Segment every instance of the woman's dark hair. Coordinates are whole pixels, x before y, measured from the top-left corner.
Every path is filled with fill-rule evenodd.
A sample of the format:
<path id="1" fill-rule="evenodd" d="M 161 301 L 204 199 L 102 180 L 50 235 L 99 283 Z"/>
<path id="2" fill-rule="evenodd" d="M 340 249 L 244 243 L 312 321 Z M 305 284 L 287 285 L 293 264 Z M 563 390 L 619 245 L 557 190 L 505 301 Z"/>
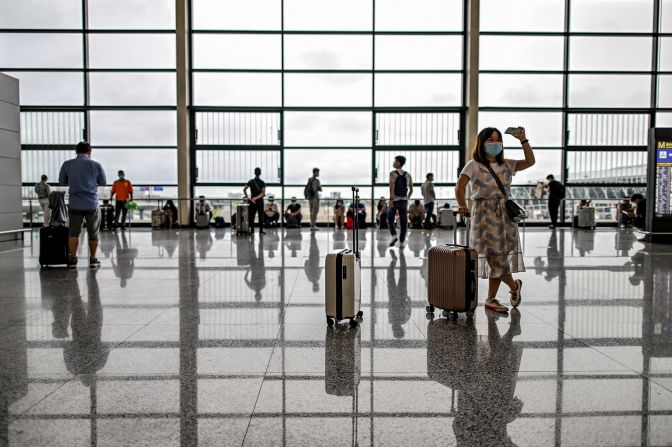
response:
<path id="1" fill-rule="evenodd" d="M 640 200 L 638 201 L 644 200 L 644 196 L 643 195 L 639 193 L 632 194 L 631 201 Z"/>
<path id="2" fill-rule="evenodd" d="M 395 161 L 399 161 L 399 162 L 402 168 L 404 166 L 406 162 L 406 158 L 402 155 L 399 155 L 395 157 Z"/>
<path id="3" fill-rule="evenodd" d="M 496 131 L 501 139 L 502 134 L 497 128 L 491 127 L 486 127 L 480 131 L 477 137 L 476 145 L 472 153 L 472 158 L 476 161 L 480 163 L 484 164 L 488 163 L 488 159 L 485 150 L 485 143 Z M 504 163 L 504 150 L 496 156 L 496 162 L 500 165 Z"/>
<path id="4" fill-rule="evenodd" d="M 87 142 L 79 142 L 76 148 L 76 153 L 79 154 L 86 154 L 90 152 L 91 152 L 91 145 Z"/>

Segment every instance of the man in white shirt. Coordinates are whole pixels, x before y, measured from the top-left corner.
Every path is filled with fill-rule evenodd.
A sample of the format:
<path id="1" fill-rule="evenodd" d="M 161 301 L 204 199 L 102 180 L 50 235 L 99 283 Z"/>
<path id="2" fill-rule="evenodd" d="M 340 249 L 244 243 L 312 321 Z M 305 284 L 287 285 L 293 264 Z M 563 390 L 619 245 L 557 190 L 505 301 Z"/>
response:
<path id="1" fill-rule="evenodd" d="M 431 229 L 431 221 L 435 204 L 436 198 L 433 183 L 434 177 L 433 173 L 427 173 L 426 180 L 421 187 L 422 194 L 424 201 L 425 214 L 426 214 L 424 225 L 424 229 Z"/>

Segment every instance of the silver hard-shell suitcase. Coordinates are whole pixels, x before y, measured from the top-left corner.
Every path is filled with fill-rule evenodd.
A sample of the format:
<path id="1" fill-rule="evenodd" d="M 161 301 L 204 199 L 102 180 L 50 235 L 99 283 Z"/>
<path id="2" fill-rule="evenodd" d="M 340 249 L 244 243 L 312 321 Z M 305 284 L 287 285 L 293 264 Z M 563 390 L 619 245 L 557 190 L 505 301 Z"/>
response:
<path id="1" fill-rule="evenodd" d="M 236 235 L 242 235 L 246 236 L 250 235 L 249 220 L 249 208 L 248 204 L 241 204 L 236 206 Z"/>
<path id="2" fill-rule="evenodd" d="M 349 319 L 352 327 L 357 326 L 357 318 L 361 318 L 364 313 L 360 310 L 361 300 L 361 266 L 360 255 L 358 247 L 359 239 L 358 232 L 359 226 L 357 218 L 353 227 L 353 250 L 349 249 L 333 250 L 327 255 L 325 268 L 326 276 L 325 299 L 325 309 L 327 324 L 331 326 L 344 319 Z M 353 187 L 353 202 L 357 208 L 359 201 L 358 188 Z"/>

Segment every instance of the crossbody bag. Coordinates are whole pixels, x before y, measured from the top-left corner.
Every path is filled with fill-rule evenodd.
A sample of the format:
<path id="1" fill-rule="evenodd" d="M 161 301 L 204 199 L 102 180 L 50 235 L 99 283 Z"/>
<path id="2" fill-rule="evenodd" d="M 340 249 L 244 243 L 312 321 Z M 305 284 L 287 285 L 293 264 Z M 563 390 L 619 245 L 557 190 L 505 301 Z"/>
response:
<path id="1" fill-rule="evenodd" d="M 508 216 L 515 222 L 520 222 L 524 220 L 528 217 L 526 212 L 524 208 L 510 198 L 506 192 L 505 188 L 497 174 L 494 171 L 489 164 L 485 164 L 487 168 L 495 180 L 499 188 L 502 193 L 506 198 L 505 206 Z"/>

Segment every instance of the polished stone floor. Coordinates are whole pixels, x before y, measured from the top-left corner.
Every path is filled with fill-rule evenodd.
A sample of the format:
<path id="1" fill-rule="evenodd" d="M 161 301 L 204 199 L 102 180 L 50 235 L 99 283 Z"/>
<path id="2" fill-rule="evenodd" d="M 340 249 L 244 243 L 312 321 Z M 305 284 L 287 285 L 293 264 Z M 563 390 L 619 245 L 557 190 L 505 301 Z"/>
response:
<path id="1" fill-rule="evenodd" d="M 525 283 L 521 310 L 497 318 L 479 307 L 473 324 L 425 318 L 425 252 L 433 244 L 452 241 L 452 231 L 412 232 L 405 250 L 388 249 L 389 235 L 369 230 L 361 235 L 364 320 L 358 329 L 329 330 L 323 321 L 324 259 L 329 250 L 351 244 L 345 232 L 280 230 L 252 239 L 231 237 L 229 230 L 134 231 L 102 234 L 100 270 L 38 269 L 38 241 L 31 247 L 11 243 L 0 245 L 0 446 L 264 446 L 268 445 L 487 446 L 613 446 L 672 446 L 672 246 L 643 244 L 631 230 L 599 229 L 595 232 L 528 228 L 523 234 L 527 272 L 520 275 Z M 487 284 L 480 282 L 481 303 Z M 499 294 L 508 303 L 506 290 Z"/>

